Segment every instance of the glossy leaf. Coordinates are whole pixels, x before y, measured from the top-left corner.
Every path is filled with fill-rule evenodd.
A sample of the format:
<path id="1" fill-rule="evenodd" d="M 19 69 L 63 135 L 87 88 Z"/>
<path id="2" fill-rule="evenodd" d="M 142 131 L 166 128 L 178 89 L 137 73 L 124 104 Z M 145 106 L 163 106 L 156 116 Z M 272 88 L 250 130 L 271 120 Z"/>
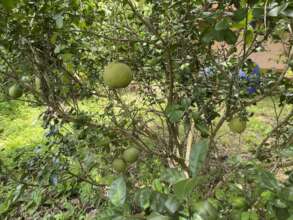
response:
<path id="1" fill-rule="evenodd" d="M 183 172 L 184 171 L 181 171 L 175 168 L 169 168 L 165 170 L 162 174 L 160 179 L 162 179 L 160 180 L 168 183 L 172 185 L 182 180 L 186 179 L 186 177 Z"/>
<path id="2" fill-rule="evenodd" d="M 147 217 L 147 220 L 171 220 L 171 218 L 167 216 L 165 216 L 155 212 L 151 213 L 151 215 Z"/>
<path id="3" fill-rule="evenodd" d="M 136 192 L 135 197 L 136 202 L 139 206 L 140 207 L 143 209 L 148 209 L 146 208 L 150 207 L 151 197 L 152 192 L 149 188 L 146 188 L 142 189 Z"/>
<path id="4" fill-rule="evenodd" d="M 229 27 L 229 21 L 226 19 L 224 19 L 220 21 L 216 24 L 215 29 L 215 30 L 219 31 L 228 29 Z"/>
<path id="5" fill-rule="evenodd" d="M 179 182 L 174 185 L 173 184 L 174 193 L 177 199 L 182 200 L 186 199 L 191 194 L 194 189 L 196 185 L 196 183 L 195 179 L 191 178 L 189 179 L 183 180 Z"/>
<path id="6" fill-rule="evenodd" d="M 180 206 L 180 204 L 177 199 L 173 196 L 170 197 L 166 200 L 165 205 L 169 212 L 174 214 L 179 208 Z"/>
<path id="7" fill-rule="evenodd" d="M 109 198 L 112 204 L 118 207 L 122 206 L 125 203 L 126 199 L 126 184 L 124 178 L 121 176 L 113 182 L 109 190 Z"/>
<path id="8" fill-rule="evenodd" d="M 189 168 L 191 172 L 193 177 L 196 177 L 200 169 L 205 161 L 208 151 L 208 139 L 202 139 L 197 143 L 192 145 L 192 147 L 189 160 Z"/>

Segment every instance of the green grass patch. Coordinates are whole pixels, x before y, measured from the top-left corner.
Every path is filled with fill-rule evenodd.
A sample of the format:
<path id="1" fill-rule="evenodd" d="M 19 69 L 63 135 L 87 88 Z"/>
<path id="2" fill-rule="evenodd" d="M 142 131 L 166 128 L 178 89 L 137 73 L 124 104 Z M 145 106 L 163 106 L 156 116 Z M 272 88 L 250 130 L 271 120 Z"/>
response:
<path id="1" fill-rule="evenodd" d="M 34 108 L 29 106 L 23 102 L 17 101 L 11 101 L 7 102 L 1 102 L 0 105 L 0 148 L 1 152 L 15 150 L 16 148 L 33 146 L 43 141 L 43 136 L 44 130 L 41 126 L 41 120 L 38 118 L 41 112 L 41 108 Z"/>

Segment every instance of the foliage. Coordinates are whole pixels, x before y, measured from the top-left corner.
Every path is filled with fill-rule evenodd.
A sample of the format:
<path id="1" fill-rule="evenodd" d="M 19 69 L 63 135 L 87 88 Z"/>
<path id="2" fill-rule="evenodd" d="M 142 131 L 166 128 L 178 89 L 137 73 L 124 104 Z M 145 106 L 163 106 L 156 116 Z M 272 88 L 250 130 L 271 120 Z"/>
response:
<path id="1" fill-rule="evenodd" d="M 14 155 L 15 163 L 11 165 L 0 159 L 0 215 L 1 219 L 33 218 L 38 219 L 150 219 L 193 219 L 292 219 L 292 173 L 288 172 L 286 181 L 280 182 L 268 168 L 287 165 L 287 158 L 280 156 L 292 154 L 292 82 L 285 77 L 292 61 L 292 3 L 288 1 L 236 1 L 170 0 L 154 1 L 113 0 L 103 1 L 84 0 L 51 1 L 1 0 L 0 5 L 0 67 L 1 99 L 6 100 L 17 98 L 34 106 L 41 106 L 45 108 L 41 116 L 46 134 L 46 142 L 32 148 L 24 148 Z M 280 97 L 278 104 L 282 109 L 278 112 L 274 106 L 276 123 L 264 139 L 251 152 L 249 161 L 227 159 L 218 134 L 225 123 L 236 117 L 241 122 L 252 120 L 253 115 L 248 108 L 273 95 Z M 248 58 L 250 54 L 260 49 L 270 39 L 284 43 L 285 50 L 284 59 L 289 67 L 277 75 L 273 70 L 265 73 Z M 125 89 L 109 88 L 103 77 L 104 67 L 113 62 L 118 62 L 127 67 L 127 82 L 114 88 L 125 87 L 132 79 L 128 66 L 133 73 L 132 83 Z M 136 152 L 124 172 L 117 174 L 111 164 L 129 149 L 139 149 L 139 159 Z M 83 109 L 82 101 L 93 100 L 98 107 L 93 111 Z M 23 91 L 23 95 L 10 95 L 9 88 L 17 84 Z M 286 116 L 282 114 L 285 107 L 290 108 Z M 287 36 L 287 42 L 282 41 L 283 35 Z M 133 99 L 127 96 L 133 93 Z"/>

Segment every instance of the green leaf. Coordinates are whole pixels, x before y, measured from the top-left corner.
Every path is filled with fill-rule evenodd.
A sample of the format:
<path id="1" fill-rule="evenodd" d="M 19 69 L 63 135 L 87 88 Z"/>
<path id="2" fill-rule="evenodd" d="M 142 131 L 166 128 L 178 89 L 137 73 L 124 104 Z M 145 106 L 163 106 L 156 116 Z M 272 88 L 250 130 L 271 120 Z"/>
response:
<path id="1" fill-rule="evenodd" d="M 146 208 L 150 207 L 150 203 L 151 197 L 152 192 L 151 189 L 147 188 L 143 188 L 136 192 L 135 196 L 135 200 L 138 205 L 143 209 L 148 209 Z"/>
<path id="2" fill-rule="evenodd" d="M 225 30 L 224 33 L 224 40 L 229 44 L 235 44 L 237 41 L 237 37 L 235 33 L 229 29 L 230 30 Z"/>
<path id="3" fill-rule="evenodd" d="M 276 2 L 274 2 L 270 5 L 270 9 L 268 13 L 268 16 L 274 17 L 278 17 L 280 15 L 284 15 L 288 17 L 293 17 L 293 6 L 288 3 L 284 3 L 281 5 L 280 5 Z"/>
<path id="4" fill-rule="evenodd" d="M 293 158 L 293 145 L 291 145 L 286 148 L 280 151 L 280 156 L 282 157 L 289 158 Z"/>
<path id="5" fill-rule="evenodd" d="M 208 151 L 208 139 L 202 139 L 202 140 L 192 146 L 191 152 L 189 160 L 189 168 L 191 172 L 193 177 L 195 177 L 203 164 L 206 158 Z"/>
<path id="6" fill-rule="evenodd" d="M 254 211 L 245 211 L 247 212 L 242 212 L 241 215 L 241 219 L 239 220 L 259 220 L 259 218 L 256 212 Z"/>
<path id="7" fill-rule="evenodd" d="M 183 110 L 181 105 L 171 105 L 167 107 L 166 110 L 167 117 L 168 117 L 170 121 L 174 123 L 179 122 L 182 117 L 184 113 L 184 110 Z"/>
<path id="8" fill-rule="evenodd" d="M 151 198 L 151 207 L 150 205 L 151 210 L 156 211 L 161 213 L 162 212 L 166 211 L 165 203 L 167 199 L 167 196 L 165 194 L 157 192 L 153 192 Z"/>
<path id="9" fill-rule="evenodd" d="M 199 213 L 194 213 L 191 219 L 192 220 L 206 220 L 198 214 Z"/>
<path id="10" fill-rule="evenodd" d="M 23 193 L 24 189 L 24 185 L 22 184 L 21 184 L 17 186 L 15 192 L 14 191 L 14 196 L 12 200 L 12 202 L 16 202 L 22 193 Z"/>
<path id="11" fill-rule="evenodd" d="M 154 179 L 152 182 L 152 186 L 153 190 L 159 192 L 163 192 L 164 188 L 163 189 L 163 185 L 160 180 L 161 179 Z"/>
<path id="12" fill-rule="evenodd" d="M 293 18 L 293 7 L 289 7 L 287 8 L 283 11 L 282 12 L 281 14 L 291 18 Z"/>
<path id="13" fill-rule="evenodd" d="M 245 41 L 247 45 L 251 45 L 254 39 L 254 34 L 253 30 L 247 30 L 245 38 Z"/>
<path id="14" fill-rule="evenodd" d="M 245 8 L 241 9 L 240 9 L 235 12 L 232 18 L 235 22 L 239 22 L 243 20 L 244 18 L 245 20 L 247 9 Z"/>
<path id="15" fill-rule="evenodd" d="M 164 172 L 162 172 L 160 180 L 168 183 L 172 185 L 182 180 L 186 179 L 186 176 L 185 176 L 183 171 L 181 171 L 176 168 L 167 168 L 169 169 L 165 169 Z"/>
<path id="16" fill-rule="evenodd" d="M 177 199 L 179 200 L 183 200 L 187 198 L 191 194 L 194 189 L 196 185 L 196 183 L 195 179 L 191 178 L 189 179 L 183 180 L 179 182 L 174 185 L 173 184 L 174 193 Z"/>
<path id="17" fill-rule="evenodd" d="M 3 214 L 9 210 L 11 202 L 10 200 L 8 200 L 4 201 L 4 202 L 0 204 L 0 215 Z"/>
<path id="18" fill-rule="evenodd" d="M 169 197 L 165 203 L 165 205 L 169 212 L 173 214 L 179 209 L 180 205 L 180 204 L 177 199 L 173 196 L 170 196 L 172 197 Z"/>
<path id="19" fill-rule="evenodd" d="M 278 183 L 278 182 L 273 174 L 267 171 L 262 171 L 258 173 L 258 179 L 260 186 L 261 186 L 272 191 L 278 191 L 280 187 Z"/>
<path id="20" fill-rule="evenodd" d="M 12 203 L 12 200 L 14 195 L 14 191 L 9 191 L 9 192 L 5 200 L 1 203 L 0 204 L 0 215 L 1 215 L 8 211 Z"/>
<path id="21" fill-rule="evenodd" d="M 209 129 L 205 122 L 203 120 L 199 120 L 195 122 L 195 127 L 199 132 L 200 130 L 201 135 L 204 137 L 210 136 L 209 135 Z"/>
<path id="22" fill-rule="evenodd" d="M 263 192 L 260 194 L 261 201 L 264 203 L 268 203 L 267 202 L 273 199 L 274 195 L 271 191 L 267 190 Z"/>
<path id="23" fill-rule="evenodd" d="M 259 220 L 258 214 L 254 211 L 250 211 L 249 214 L 249 220 Z"/>
<path id="24" fill-rule="evenodd" d="M 254 8 L 253 11 L 253 18 L 256 19 L 262 19 L 264 15 L 264 9 L 260 7 L 258 8 Z"/>
<path id="25" fill-rule="evenodd" d="M 202 39 L 201 39 L 203 43 L 209 44 L 210 43 L 216 39 L 217 37 L 217 31 L 213 30 L 208 30 L 204 32 L 203 35 Z"/>
<path id="26" fill-rule="evenodd" d="M 216 24 L 215 26 L 215 30 L 219 31 L 228 29 L 229 27 L 229 21 L 228 20 L 224 18 L 225 19 L 223 19 Z"/>
<path id="27" fill-rule="evenodd" d="M 151 215 L 147 217 L 147 220 L 171 220 L 171 218 L 167 216 L 162 215 L 156 212 L 152 212 L 154 213 L 151 213 Z"/>
<path id="28" fill-rule="evenodd" d="M 9 11 L 10 10 L 11 10 L 17 6 L 18 0 L 0 0 L 0 6 L 1 4 L 4 8 L 5 9 Z"/>
<path id="29" fill-rule="evenodd" d="M 293 202 L 293 186 L 289 187 L 286 187 L 282 190 L 281 195 L 283 199 L 289 201 L 289 202 Z"/>
<path id="30" fill-rule="evenodd" d="M 249 24 L 253 19 L 253 11 L 252 9 L 248 11 L 247 17 L 247 23 L 246 21 L 246 11 L 243 18 L 241 21 L 236 21 L 236 23 L 234 23 L 231 27 L 231 28 L 241 30 L 239 29 L 245 28 L 246 24 L 246 23 Z"/>
<path id="31" fill-rule="evenodd" d="M 279 3 L 273 3 L 272 6 L 271 6 L 269 11 L 267 15 L 273 17 L 277 17 L 279 14 L 281 10 L 281 7 L 277 4 Z"/>
<path id="32" fill-rule="evenodd" d="M 113 182 L 110 188 L 109 193 L 109 198 L 111 202 L 114 206 L 120 207 L 125 203 L 126 199 L 126 184 L 124 179 L 123 176 L 121 176 Z"/>
<path id="33" fill-rule="evenodd" d="M 250 217 L 249 212 L 242 212 L 241 215 L 241 220 L 250 220 Z"/>
<path id="34" fill-rule="evenodd" d="M 54 18 L 56 23 L 57 28 L 60 29 L 63 27 L 63 22 L 64 18 L 60 13 L 58 16 L 57 14 Z"/>

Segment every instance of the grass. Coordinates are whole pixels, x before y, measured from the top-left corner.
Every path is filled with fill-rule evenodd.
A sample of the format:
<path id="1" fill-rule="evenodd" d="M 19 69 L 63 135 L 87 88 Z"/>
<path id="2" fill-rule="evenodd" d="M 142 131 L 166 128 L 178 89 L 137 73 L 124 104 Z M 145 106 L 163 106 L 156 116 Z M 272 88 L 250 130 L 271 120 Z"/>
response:
<path id="1" fill-rule="evenodd" d="M 7 102 L 1 102 L 0 105 L 0 152 L 7 152 L 15 150 L 18 148 L 29 147 L 38 144 L 43 141 L 43 135 L 44 131 L 41 125 L 41 120 L 38 118 L 41 112 L 41 108 L 33 108 L 22 102 L 16 101 L 11 101 Z"/>

